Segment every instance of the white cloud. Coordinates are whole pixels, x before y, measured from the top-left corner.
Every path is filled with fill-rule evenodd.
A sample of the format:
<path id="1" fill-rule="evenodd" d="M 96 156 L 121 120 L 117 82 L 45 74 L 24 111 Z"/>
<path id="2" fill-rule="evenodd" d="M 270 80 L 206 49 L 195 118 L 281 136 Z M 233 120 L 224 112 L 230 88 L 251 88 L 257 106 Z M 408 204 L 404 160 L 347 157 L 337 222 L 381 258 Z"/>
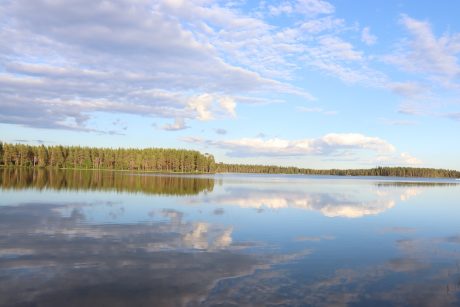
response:
<path id="1" fill-rule="evenodd" d="M 402 160 L 405 164 L 412 165 L 417 165 L 422 164 L 422 161 L 419 159 L 410 155 L 409 153 L 404 152 L 400 154 L 401 161 Z"/>
<path id="2" fill-rule="evenodd" d="M 197 96 L 191 97 L 187 102 L 189 109 L 197 113 L 197 119 L 199 120 L 206 121 L 214 119 L 218 116 L 225 116 L 236 117 L 236 104 L 235 100 L 231 97 L 205 93 Z"/>
<path id="3" fill-rule="evenodd" d="M 340 60 L 353 61 L 362 60 L 362 53 L 354 50 L 353 45 L 345 41 L 338 37 L 330 36 L 326 36 L 321 38 L 320 38 L 319 42 L 323 49 L 328 52 L 327 56 L 333 58 Z"/>
<path id="4" fill-rule="evenodd" d="M 176 131 L 183 130 L 188 128 L 190 127 L 186 126 L 184 119 L 180 118 L 176 118 L 173 124 L 165 124 L 161 129 L 168 131 Z"/>
<path id="5" fill-rule="evenodd" d="M 279 210 L 280 209 L 291 208 L 316 211 L 327 217 L 359 218 L 371 215 L 377 215 L 395 207 L 398 200 L 405 201 L 421 192 L 415 188 L 397 190 L 395 193 L 385 193 L 381 189 L 366 191 L 370 198 L 365 201 L 360 200 L 356 193 L 348 191 L 345 193 L 325 193 L 317 191 L 313 186 L 303 191 L 298 191 L 274 190 L 270 189 L 250 190 L 243 188 L 235 188 L 227 189 L 223 194 L 216 196 L 208 196 L 207 201 L 223 205 L 237 206 L 242 208 L 265 209 Z M 285 184 L 280 181 L 280 185 Z"/>
<path id="6" fill-rule="evenodd" d="M 233 98 L 229 97 L 223 97 L 219 99 L 219 104 L 224 111 L 225 109 L 226 113 L 227 113 L 233 117 L 237 116 L 236 115 L 236 103 Z"/>
<path id="7" fill-rule="evenodd" d="M 388 84 L 386 87 L 399 95 L 406 97 L 411 98 L 421 97 L 427 94 L 429 90 L 427 87 L 415 82 L 411 81 L 406 81 L 408 82 L 393 82 Z"/>
<path id="8" fill-rule="evenodd" d="M 295 1 L 284 1 L 277 5 L 271 5 L 268 7 L 270 15 L 277 16 L 283 14 L 289 15 L 295 13 L 299 14 L 303 14 L 309 17 L 324 14 L 332 14 L 335 10 L 334 6 L 330 3 L 326 1 L 320 0 L 297 0 Z"/>
<path id="9" fill-rule="evenodd" d="M 268 6 L 269 14 L 273 16 L 277 16 L 283 14 L 291 14 L 293 11 L 294 10 L 292 5 L 290 2 L 286 1 L 285 1 L 276 6 L 272 5 Z"/>
<path id="10" fill-rule="evenodd" d="M 335 9 L 329 2 L 314 0 L 305 1 L 284 1 L 277 5 L 262 5 L 268 12 L 262 11 L 259 16 L 278 14 L 286 14 L 292 23 L 286 26 L 269 23 L 270 19 L 257 18 L 252 15 L 246 15 L 240 10 L 232 10 L 228 8 L 220 8 L 215 5 L 211 8 L 197 8 L 192 5 L 193 1 L 189 1 L 181 10 L 181 17 L 187 18 L 187 22 L 196 22 L 193 16 L 201 17 L 200 24 L 193 26 L 197 28 L 204 22 L 213 27 L 214 31 L 206 31 L 206 35 L 202 39 L 207 41 L 213 45 L 218 53 L 241 66 L 257 72 L 266 77 L 291 81 L 296 72 L 303 68 L 311 68 L 322 71 L 349 83 L 362 83 L 368 85 L 381 87 L 386 81 L 386 76 L 370 68 L 368 59 L 347 40 L 343 38 L 343 32 L 356 31 L 353 27 L 347 26 L 344 20 L 333 16 Z M 311 94 L 301 92 L 297 89 L 291 89 L 291 94 L 300 95 L 308 99 L 315 99 Z M 308 14 L 308 18 L 301 17 L 294 13 Z M 285 85 L 279 85 L 286 92 L 290 91 Z"/>
<path id="11" fill-rule="evenodd" d="M 210 110 L 213 101 L 213 97 L 209 94 L 203 94 L 198 96 L 191 99 L 188 103 L 191 109 L 195 110 L 198 114 L 198 119 L 203 120 L 209 120 L 213 118 L 213 116 Z"/>
<path id="12" fill-rule="evenodd" d="M 460 51 L 460 33 L 452 33 L 449 29 L 443 35 L 437 35 L 428 21 L 416 19 L 406 15 L 401 15 L 400 23 L 408 35 L 399 40 L 395 50 L 390 54 L 382 57 L 383 61 L 404 72 L 403 76 L 406 80 L 396 82 L 388 81 L 384 87 L 405 98 L 397 110 L 401 113 L 416 116 L 420 115 L 442 117 L 446 112 L 439 109 L 448 105 L 452 105 L 458 108 L 457 98 L 460 88 L 457 80 L 460 73 L 459 57 Z"/>
<path id="13" fill-rule="evenodd" d="M 341 134 L 335 134 L 334 133 L 325 135 L 322 139 L 324 142 L 330 146 L 347 147 L 353 147 L 372 150 L 380 152 L 393 152 L 396 150 L 394 146 L 389 143 L 388 142 L 376 137 L 370 137 L 355 133 Z"/>
<path id="14" fill-rule="evenodd" d="M 372 45 L 376 43 L 377 42 L 377 38 L 376 36 L 371 34 L 370 32 L 370 28 L 368 27 L 364 27 L 361 33 L 361 41 L 365 43 L 367 45 Z"/>
<path id="15" fill-rule="evenodd" d="M 376 158 L 374 162 L 380 165 L 385 165 L 392 166 L 396 165 L 399 166 L 403 165 L 412 166 L 420 165 L 424 162 L 419 159 L 413 156 L 406 152 L 402 152 L 402 153 L 390 155 L 385 155 L 379 156 Z"/>
<path id="16" fill-rule="evenodd" d="M 307 69 L 319 71 L 346 82 L 389 89 L 399 94 L 415 96 L 423 86 L 413 82 L 390 82 L 386 75 L 371 67 L 371 59 L 345 35 L 361 30 L 334 16 L 334 5 L 322 0 L 282 1 L 279 5 L 265 6 L 260 14 L 249 13 L 237 4 L 231 6 L 212 1 L 170 1 L 118 0 L 107 2 L 102 0 L 56 1 L 38 0 L 34 1 L 18 0 L 6 2 L 0 10 L 0 18 L 6 21 L 0 25 L 0 122 L 37 127 L 93 131 L 89 125 L 93 112 L 127 113 L 143 116 L 190 120 L 211 120 L 226 117 L 237 118 L 236 103 L 252 103 L 256 104 L 280 102 L 279 96 L 287 94 L 310 100 L 316 99 L 311 93 L 294 85 L 301 84 L 298 72 Z M 450 77 L 459 70 L 454 55 L 460 51 L 460 35 L 445 35 L 436 40 L 428 24 L 403 16 L 402 21 L 414 38 L 410 43 L 412 52 L 403 53 L 402 59 L 411 67 L 428 70 L 441 70 L 436 74 Z M 284 14 L 290 21 L 281 25 L 273 22 L 274 15 Z M 372 37 L 367 27 L 361 33 L 369 43 Z"/>
<path id="17" fill-rule="evenodd" d="M 327 16 L 321 18 L 311 19 L 304 22 L 300 25 L 299 29 L 308 33 L 318 33 L 329 30 L 334 30 L 339 28 L 343 28 L 346 22 L 342 19 L 335 18 L 331 16 Z"/>
<path id="18" fill-rule="evenodd" d="M 316 36 L 315 43 L 306 48 L 305 53 L 302 58 L 309 66 L 324 72 L 347 83 L 358 83 L 370 86 L 382 88 L 389 82 L 387 76 L 383 73 L 370 67 L 368 58 L 364 56 L 363 52 L 356 49 L 353 44 L 337 36 L 336 34 L 328 35 L 323 35 Z"/>
<path id="19" fill-rule="evenodd" d="M 313 16 L 321 14 L 330 14 L 334 12 L 335 11 L 335 7 L 330 3 L 326 1 L 320 0 L 297 0 L 296 7 L 296 11 L 304 14 L 308 16 Z"/>
<path id="20" fill-rule="evenodd" d="M 394 64 L 407 71 L 415 73 L 424 73 L 432 80 L 436 80 L 445 85 L 449 85 L 453 78 L 455 78 L 460 72 L 457 55 L 460 51 L 460 34 L 450 35 L 446 34 L 438 38 L 434 34 L 429 22 L 417 20 L 406 15 L 401 15 L 400 23 L 404 26 L 411 36 L 410 40 L 404 42 L 400 51 L 392 55 L 386 57 L 387 61 Z"/>
<path id="21" fill-rule="evenodd" d="M 5 3 L 0 12 L 1 18 L 8 21 L 0 25 L 0 66 L 3 70 L 0 80 L 0 92 L 1 122 L 20 124 L 27 126 L 92 131 L 86 125 L 93 112 L 97 111 L 135 114 L 145 116 L 207 120 L 224 116 L 236 117 L 234 98 L 228 96 L 244 93 L 254 99 L 265 99 L 264 94 L 271 91 L 299 95 L 308 99 L 314 99 L 310 94 L 285 82 L 260 75 L 272 64 L 264 62 L 251 67 L 236 62 L 238 51 L 228 57 L 226 42 L 232 43 L 231 39 L 252 28 L 263 33 L 267 40 L 271 38 L 270 26 L 261 20 L 243 15 L 228 8 L 201 1 L 178 1 L 158 2 L 118 0 L 109 3 L 104 1 L 50 1 L 39 0 L 32 2 L 20 0 Z M 207 100 L 208 95 L 222 98 L 220 103 Z M 225 30 L 216 37 L 212 36 L 218 28 Z M 281 55 L 274 65 L 284 62 Z M 70 127 L 62 123 L 69 122 L 77 123 Z"/>
<path id="22" fill-rule="evenodd" d="M 341 150 L 367 150 L 379 153 L 391 153 L 395 151 L 395 147 L 386 141 L 376 137 L 371 137 L 355 133 L 342 134 L 332 133 L 319 138 L 314 139 L 288 140 L 276 138 L 269 139 L 253 138 L 245 138 L 233 140 L 212 141 L 195 138 L 185 138 L 184 141 L 195 143 L 201 143 L 229 150 L 231 155 L 244 156 L 285 156 L 308 155 L 328 155 L 333 154 Z"/>

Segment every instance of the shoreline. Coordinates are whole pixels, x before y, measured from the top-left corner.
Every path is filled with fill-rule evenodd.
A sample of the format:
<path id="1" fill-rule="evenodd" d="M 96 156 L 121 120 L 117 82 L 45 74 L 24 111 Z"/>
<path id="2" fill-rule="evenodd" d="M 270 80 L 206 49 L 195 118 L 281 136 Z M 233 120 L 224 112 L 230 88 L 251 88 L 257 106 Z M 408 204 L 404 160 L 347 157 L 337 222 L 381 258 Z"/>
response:
<path id="1" fill-rule="evenodd" d="M 456 181 L 460 184 L 460 177 L 446 177 L 438 176 L 440 177 L 406 176 L 382 175 L 366 175 L 344 174 L 322 174 L 290 173 L 279 172 L 275 173 L 261 172 L 186 172 L 164 171 L 142 170 L 117 169 L 89 168 L 64 168 L 42 167 L 14 166 L 8 166 L 0 165 L 0 170 L 10 169 L 13 170 L 36 170 L 59 171 L 88 171 L 115 172 L 137 174 L 145 174 L 175 176 L 186 176 L 219 175 L 229 174 L 242 175 L 286 175 L 302 177 L 307 177 L 311 176 L 318 177 L 353 178 L 357 179 L 364 178 L 379 178 L 383 179 L 388 178 L 396 179 L 400 178 L 405 179 L 406 182 L 412 179 L 415 182 L 421 179 L 425 180 L 434 179 L 440 179 Z M 326 172 L 329 170 L 314 170 L 320 172 Z M 374 170 L 372 168 L 367 170 Z M 359 171 L 360 169 L 355 170 Z"/>

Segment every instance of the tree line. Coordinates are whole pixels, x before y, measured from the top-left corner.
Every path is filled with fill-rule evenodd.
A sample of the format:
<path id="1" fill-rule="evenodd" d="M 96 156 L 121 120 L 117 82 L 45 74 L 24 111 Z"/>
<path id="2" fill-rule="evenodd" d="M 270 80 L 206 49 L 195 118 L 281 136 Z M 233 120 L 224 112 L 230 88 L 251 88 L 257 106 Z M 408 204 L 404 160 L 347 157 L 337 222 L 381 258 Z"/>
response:
<path id="1" fill-rule="evenodd" d="M 349 176 L 381 176 L 404 177 L 417 177 L 440 178 L 460 178 L 460 172 L 455 170 L 438 169 L 430 168 L 396 167 L 379 167 L 367 169 L 324 169 L 326 170 L 304 168 L 275 166 L 257 165 L 232 164 L 216 163 L 216 172 L 221 173 L 249 173 L 272 174 L 292 174 L 315 175 L 326 175 Z"/>
<path id="2" fill-rule="evenodd" d="M 22 144 L 0 143 L 0 160 L 3 166 L 32 167 L 68 168 L 79 169 L 133 170 L 142 171 L 170 172 L 193 173 L 209 173 L 214 172 L 215 166 L 214 156 L 207 154 L 203 154 L 197 151 L 177 149 L 149 148 L 143 149 L 103 148 L 72 146 L 34 146 Z"/>
<path id="3" fill-rule="evenodd" d="M 328 169 L 322 170 L 306 168 L 260 165 L 236 164 L 216 163 L 213 156 L 206 153 L 204 154 L 193 150 L 154 148 L 138 149 L 81 147 L 77 146 L 34 146 L 22 144 L 12 144 L 0 142 L 0 166 L 8 167 L 12 166 L 19 167 L 40 167 L 79 169 L 122 170 L 163 172 L 194 173 L 246 173 L 324 175 L 353 176 L 383 176 L 406 177 L 455 178 L 460 178 L 460 172 L 455 170 L 427 168 L 399 167 L 379 167 L 367 169 Z"/>

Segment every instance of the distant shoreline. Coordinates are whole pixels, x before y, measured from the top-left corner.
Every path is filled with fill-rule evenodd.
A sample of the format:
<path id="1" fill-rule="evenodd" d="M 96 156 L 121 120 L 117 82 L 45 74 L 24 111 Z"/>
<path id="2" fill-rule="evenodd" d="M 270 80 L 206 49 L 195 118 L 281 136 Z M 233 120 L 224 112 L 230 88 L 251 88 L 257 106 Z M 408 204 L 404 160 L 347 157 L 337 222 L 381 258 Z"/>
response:
<path id="1" fill-rule="evenodd" d="M 386 175 L 371 175 L 349 174 L 332 174 L 324 173 L 320 174 L 316 173 L 288 173 L 280 172 L 276 173 L 260 172 L 187 172 L 159 171 L 137 170 L 124 169 L 86 168 L 65 168 L 41 167 L 6 166 L 0 165 L 0 170 L 10 169 L 11 170 L 17 169 L 19 170 L 23 169 L 28 170 L 47 170 L 52 171 L 56 170 L 69 171 L 88 171 L 117 172 L 137 174 L 169 175 L 185 176 L 192 175 L 208 175 L 229 174 L 246 175 L 244 174 L 253 175 L 287 175 L 310 176 L 316 176 L 349 177 L 351 178 L 356 177 L 368 177 L 391 178 L 420 179 L 448 179 L 458 181 L 460 182 L 460 177 L 448 177 L 408 176 Z M 330 170 L 315 170 L 319 172 L 326 172 Z M 377 168 L 366 169 L 364 170 L 371 171 Z M 352 169 L 350 170 L 339 170 L 342 171 L 355 171 Z M 356 171 L 363 171 L 360 169 L 356 169 Z"/>
<path id="2" fill-rule="evenodd" d="M 194 150 L 159 148 L 132 149 L 120 148 L 116 149 L 73 146 L 35 146 L 19 144 L 0 143 L 0 167 L 50 168 L 57 169 L 125 171 L 164 174 L 212 174 L 217 173 L 282 174 L 317 175 L 356 176 L 370 176 L 416 178 L 447 178 L 460 179 L 460 171 L 452 170 L 429 168 L 401 167 L 377 167 L 366 169 L 315 169 L 283 166 L 267 165 L 229 164 L 215 161 L 213 155 Z"/>

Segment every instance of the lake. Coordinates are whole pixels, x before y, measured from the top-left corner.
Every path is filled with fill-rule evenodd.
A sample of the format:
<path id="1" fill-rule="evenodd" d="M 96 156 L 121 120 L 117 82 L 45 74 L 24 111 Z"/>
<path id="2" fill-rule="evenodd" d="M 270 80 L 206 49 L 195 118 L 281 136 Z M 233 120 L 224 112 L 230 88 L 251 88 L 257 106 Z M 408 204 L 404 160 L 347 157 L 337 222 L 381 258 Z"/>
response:
<path id="1" fill-rule="evenodd" d="M 356 177 L 221 174 L 215 175 L 163 175 L 100 171 L 58 171 L 15 169 L 0 170 L 0 306 L 9 306 L 264 306 L 268 305 L 291 306 L 447 306 L 460 304 L 460 185 L 458 181 L 445 179 L 364 178 Z"/>

